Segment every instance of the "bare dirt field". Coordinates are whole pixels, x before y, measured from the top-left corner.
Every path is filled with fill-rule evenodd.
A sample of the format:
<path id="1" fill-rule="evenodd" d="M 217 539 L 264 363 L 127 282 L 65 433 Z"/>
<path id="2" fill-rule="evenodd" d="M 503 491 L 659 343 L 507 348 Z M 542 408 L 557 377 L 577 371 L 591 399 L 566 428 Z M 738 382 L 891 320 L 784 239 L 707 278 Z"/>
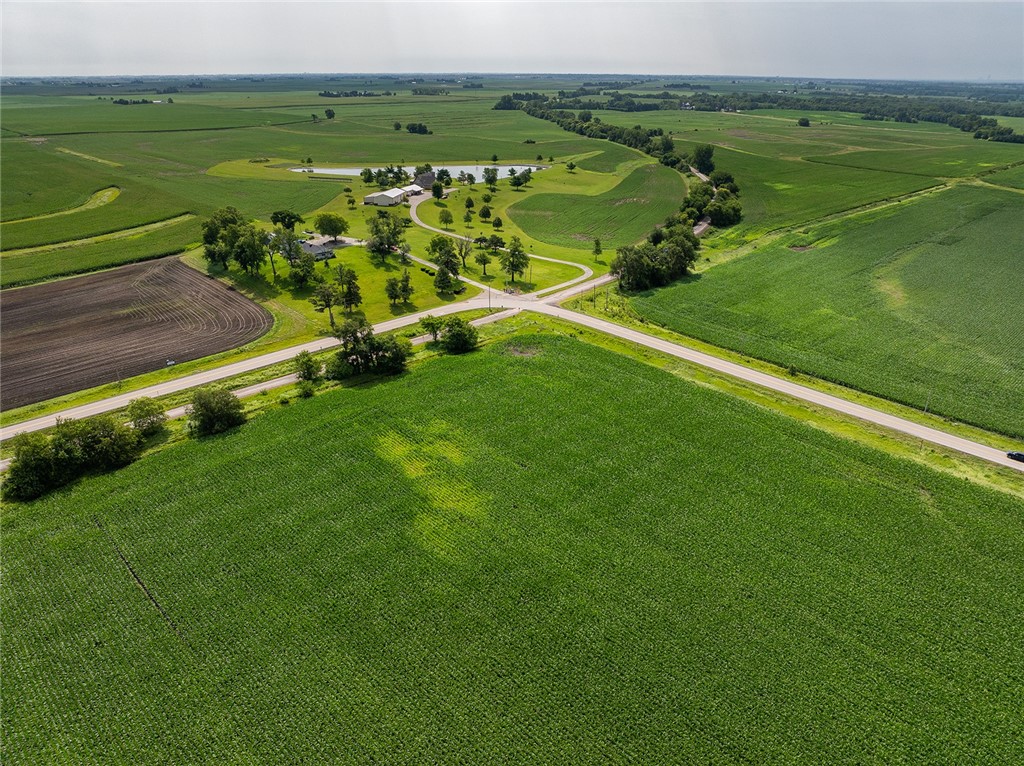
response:
<path id="1" fill-rule="evenodd" d="M 3 292 L 0 297 L 2 360 L 0 371 L 0 409 L 7 410 L 161 368 L 171 360 L 182 362 L 237 347 L 258 338 L 272 326 L 272 317 L 266 310 L 223 285 L 187 267 L 174 257 L 122 267 L 101 273 Z"/>

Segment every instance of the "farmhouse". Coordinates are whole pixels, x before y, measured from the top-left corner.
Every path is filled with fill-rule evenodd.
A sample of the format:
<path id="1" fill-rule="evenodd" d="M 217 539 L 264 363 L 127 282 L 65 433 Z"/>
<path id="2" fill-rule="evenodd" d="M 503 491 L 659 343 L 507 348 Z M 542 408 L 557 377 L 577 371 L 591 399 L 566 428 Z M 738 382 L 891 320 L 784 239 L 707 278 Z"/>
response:
<path id="1" fill-rule="evenodd" d="M 405 201 L 406 193 L 403 189 L 394 188 L 388 190 L 369 194 L 364 197 L 364 204 L 368 205 L 385 206 L 392 206 L 400 204 Z"/>

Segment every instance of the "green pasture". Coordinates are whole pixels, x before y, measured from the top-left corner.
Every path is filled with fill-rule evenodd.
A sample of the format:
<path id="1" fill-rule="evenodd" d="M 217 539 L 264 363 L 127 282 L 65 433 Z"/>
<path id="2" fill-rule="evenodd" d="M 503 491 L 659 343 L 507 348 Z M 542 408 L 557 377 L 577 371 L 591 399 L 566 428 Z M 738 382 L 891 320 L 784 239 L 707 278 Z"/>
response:
<path id="1" fill-rule="evenodd" d="M 336 282 L 339 265 L 356 270 L 363 304 L 351 313 L 374 323 L 425 310 L 465 298 L 477 292 L 475 288 L 467 287 L 467 292 L 461 296 L 441 295 L 434 290 L 432 277 L 421 271 L 418 264 L 401 265 L 395 255 L 382 261 L 371 257 L 364 247 L 355 246 L 336 249 L 334 259 L 318 263 L 317 271 L 328 282 Z M 218 278 L 226 279 L 241 292 L 266 307 L 278 318 L 274 329 L 264 337 L 267 343 L 274 344 L 286 339 L 294 343 L 312 339 L 317 334 L 330 334 L 329 314 L 316 312 L 309 300 L 313 292 L 313 286 L 298 288 L 290 278 L 291 269 L 283 258 L 275 255 L 276 279 L 268 260 L 257 276 L 247 274 L 232 265 L 227 272 L 211 265 L 197 251 L 186 258 L 186 262 L 195 268 Z M 385 294 L 385 281 L 391 277 L 400 277 L 407 268 L 416 291 L 410 302 L 391 305 Z M 336 307 L 333 312 L 336 322 L 340 323 L 346 315 L 342 308 Z"/>
<path id="2" fill-rule="evenodd" d="M 508 215 L 523 231 L 542 241 L 570 248 L 591 249 L 594 238 L 600 238 L 603 247 L 610 251 L 617 247 L 633 244 L 647 235 L 668 216 L 678 211 L 687 191 L 682 175 L 674 169 L 658 164 L 648 164 L 635 169 L 612 189 L 597 195 L 537 194 L 509 206 Z"/>
<path id="3" fill-rule="evenodd" d="M 964 184 L 868 213 L 823 224 L 781 239 L 746 256 L 710 268 L 689 281 L 632 299 L 633 307 L 650 320 L 705 341 L 958 420 L 1019 437 L 1024 436 L 1024 408 L 1020 407 L 1024 380 L 1024 334 L 1015 318 L 1021 311 L 1024 292 L 1024 240 L 1019 222 L 1024 212 L 1024 197 L 1016 193 Z"/>
<path id="4" fill-rule="evenodd" d="M 223 437 L 173 446 L 113 475 L 88 479 L 43 501 L 6 507 L 2 523 L 5 570 L 3 757 L 10 764 L 64 761 L 448 762 L 847 763 L 911 761 L 997 763 L 1024 759 L 1018 723 L 1024 527 L 1021 501 L 867 449 L 569 337 L 522 333 L 467 357 L 441 357 L 395 380 L 341 389 L 271 412 Z"/>

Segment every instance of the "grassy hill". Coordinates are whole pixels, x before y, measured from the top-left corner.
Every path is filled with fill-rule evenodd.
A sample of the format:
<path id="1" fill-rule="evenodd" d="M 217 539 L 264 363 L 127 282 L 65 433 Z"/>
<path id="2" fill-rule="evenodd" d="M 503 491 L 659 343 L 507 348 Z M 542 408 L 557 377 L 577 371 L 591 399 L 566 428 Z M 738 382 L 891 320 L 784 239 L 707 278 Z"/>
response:
<path id="1" fill-rule="evenodd" d="M 46 500 L 4 510 L 3 761 L 10 764 L 58 761 L 480 762 L 1016 762 L 1024 758 L 1019 729 L 1024 511 L 1021 501 L 862 448 L 567 336 L 515 335 L 470 356 L 429 361 L 396 380 L 341 390 L 263 416 L 230 435 L 168 448 L 116 474 L 88 480 Z"/>

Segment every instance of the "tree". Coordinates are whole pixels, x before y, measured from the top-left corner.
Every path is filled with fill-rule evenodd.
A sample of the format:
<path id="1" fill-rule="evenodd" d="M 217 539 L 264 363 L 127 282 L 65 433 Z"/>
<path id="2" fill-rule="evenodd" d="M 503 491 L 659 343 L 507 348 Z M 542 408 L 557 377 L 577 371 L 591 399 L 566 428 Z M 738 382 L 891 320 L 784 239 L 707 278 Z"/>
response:
<path id="1" fill-rule="evenodd" d="M 454 244 L 455 251 L 462 263 L 463 270 L 465 270 L 467 265 L 466 261 L 472 251 L 472 240 L 462 237 L 455 239 Z"/>
<path id="2" fill-rule="evenodd" d="M 475 185 L 476 181 L 475 175 L 471 173 L 466 173 L 466 181 L 467 185 L 471 188 Z"/>
<path id="3" fill-rule="evenodd" d="M 5 475 L 2 487 L 4 498 L 18 500 L 29 500 L 41 496 L 57 485 L 53 472 L 53 451 L 49 438 L 37 432 L 20 433 L 13 441 L 13 456 L 12 461 Z"/>
<path id="4" fill-rule="evenodd" d="M 714 146 L 709 144 L 703 144 L 695 146 L 691 155 L 691 163 L 696 170 L 706 175 L 712 172 L 715 168 L 713 160 Z"/>
<path id="5" fill-rule="evenodd" d="M 487 276 L 486 268 L 492 261 L 492 259 L 485 250 L 480 250 L 475 253 L 474 258 L 475 262 L 482 267 L 483 276 Z"/>
<path id="6" fill-rule="evenodd" d="M 349 227 L 347 222 L 339 215 L 332 213 L 321 213 L 315 220 L 314 226 L 317 231 L 324 236 L 329 236 L 336 241 L 339 236 L 343 235 L 347 232 Z"/>
<path id="7" fill-rule="evenodd" d="M 399 277 L 391 277 L 386 280 L 385 287 L 385 294 L 393 306 L 401 299 L 401 289 Z"/>
<path id="8" fill-rule="evenodd" d="M 262 265 L 267 259 L 267 251 L 265 235 L 250 224 L 244 223 L 232 249 L 232 257 L 244 271 L 251 275 L 257 275 Z"/>
<path id="9" fill-rule="evenodd" d="M 363 169 L 360 173 L 360 177 L 364 183 L 368 184 L 372 184 L 374 182 L 375 176 L 373 169 L 367 167 Z"/>
<path id="10" fill-rule="evenodd" d="M 441 209 L 439 216 L 439 220 L 443 228 L 449 228 L 455 219 L 449 209 Z"/>
<path id="11" fill-rule="evenodd" d="M 491 194 L 486 192 L 482 195 L 482 199 L 485 204 L 489 204 L 492 200 L 493 198 Z"/>
<path id="12" fill-rule="evenodd" d="M 510 174 L 509 183 L 514 190 L 518 190 L 523 184 L 523 180 L 521 176 L 516 175 L 514 173 Z"/>
<path id="13" fill-rule="evenodd" d="M 810 122 L 809 118 L 805 117 L 800 117 L 797 121 L 798 126 L 803 127 L 810 127 Z"/>
<path id="14" fill-rule="evenodd" d="M 246 419 L 242 403 L 233 393 L 223 388 L 200 388 L 194 392 L 191 402 L 186 411 L 188 416 L 188 427 L 193 435 L 201 437 L 219 433 L 242 424 Z"/>
<path id="15" fill-rule="evenodd" d="M 498 169 L 495 167 L 485 167 L 483 170 L 483 181 L 492 192 L 496 191 L 496 186 L 498 179 Z"/>
<path id="16" fill-rule="evenodd" d="M 201 227 L 205 257 L 213 264 L 218 264 L 225 270 L 232 255 L 234 243 L 238 235 L 237 228 L 245 223 L 245 219 L 237 209 L 229 206 L 215 211 L 210 218 L 202 222 Z"/>
<path id="17" fill-rule="evenodd" d="M 441 336 L 441 342 L 445 351 L 452 354 L 466 353 L 476 347 L 478 340 L 478 330 L 464 319 L 458 316 L 451 316 L 445 321 Z"/>
<path id="18" fill-rule="evenodd" d="M 492 163 L 497 163 L 498 161 L 498 156 L 497 154 L 493 154 L 491 160 Z"/>
<path id="19" fill-rule="evenodd" d="M 521 186 L 527 186 L 532 180 L 532 170 L 529 168 L 525 168 L 518 176 L 521 182 Z"/>
<path id="20" fill-rule="evenodd" d="M 405 369 L 412 347 L 407 339 L 391 337 L 378 338 L 374 335 L 372 327 L 361 317 L 352 317 L 347 319 L 335 333 L 341 343 L 341 350 L 329 361 L 326 371 L 327 377 L 338 380 L 364 373 L 387 374 L 397 374 Z"/>
<path id="21" fill-rule="evenodd" d="M 130 402 L 127 408 L 127 416 L 133 428 L 144 437 L 152 436 L 163 428 L 167 418 L 166 414 L 162 405 L 152 398 L 142 397 Z"/>
<path id="22" fill-rule="evenodd" d="M 449 186 L 452 182 L 452 178 L 450 172 L 447 168 L 440 168 L 437 172 L 436 176 L 436 180 L 444 186 Z"/>
<path id="23" fill-rule="evenodd" d="M 273 274 L 276 280 L 276 266 L 273 253 L 279 253 L 290 265 L 294 265 L 302 251 L 298 236 L 293 231 L 279 227 L 274 231 L 269 250 Z"/>
<path id="24" fill-rule="evenodd" d="M 472 212 L 467 209 L 463 216 L 462 220 L 468 225 L 472 223 L 473 217 Z"/>
<path id="25" fill-rule="evenodd" d="M 280 210 L 272 213 L 270 219 L 272 223 L 286 230 L 293 232 L 296 224 L 304 223 L 305 221 L 301 215 L 289 210 Z"/>
<path id="26" fill-rule="evenodd" d="M 433 340 L 437 342 L 440 333 L 444 325 L 444 319 L 429 314 L 420 319 L 420 324 L 424 331 L 430 334 Z"/>
<path id="27" fill-rule="evenodd" d="M 345 310 L 350 314 L 355 307 L 361 304 L 361 291 L 359 286 L 357 273 L 353 269 L 340 265 L 337 270 L 338 278 L 338 285 L 341 292 L 341 297 L 340 304 L 344 306 Z"/>
<path id="28" fill-rule="evenodd" d="M 402 126 L 402 125 L 399 121 L 395 121 L 393 124 L 393 129 L 396 131 L 400 131 Z"/>
<path id="29" fill-rule="evenodd" d="M 496 252 L 505 246 L 505 242 L 503 238 L 496 234 L 492 234 L 488 239 L 488 245 L 492 252 Z"/>
<path id="30" fill-rule="evenodd" d="M 377 215 L 369 220 L 370 237 L 367 241 L 367 250 L 382 260 L 398 246 L 401 240 L 402 226 L 398 219 L 385 210 L 378 210 Z"/>
<path id="31" fill-rule="evenodd" d="M 594 239 L 593 253 L 595 258 L 601 255 L 602 251 L 601 241 L 598 237 Z"/>
<path id="32" fill-rule="evenodd" d="M 485 222 L 491 218 L 492 212 L 491 208 L 485 204 L 480 209 L 478 214 L 481 220 Z"/>
<path id="33" fill-rule="evenodd" d="M 320 379 L 322 372 L 322 365 L 319 361 L 315 359 L 309 351 L 304 350 L 298 353 L 295 357 L 293 361 L 294 368 L 299 381 L 315 382 Z"/>
<path id="34" fill-rule="evenodd" d="M 328 120 L 333 120 L 335 117 L 335 111 L 331 108 L 327 108 L 324 113 Z"/>
<path id="35" fill-rule="evenodd" d="M 444 188 L 443 184 L 439 181 L 435 181 L 431 187 L 431 191 L 432 195 L 435 200 L 441 200 L 444 195 Z"/>
<path id="36" fill-rule="evenodd" d="M 336 327 L 333 315 L 333 307 L 341 305 L 343 301 L 343 290 L 339 285 L 334 283 L 325 282 L 320 284 L 314 289 L 313 294 L 309 300 L 317 312 L 322 313 L 325 311 L 329 314 L 329 321 L 332 328 Z"/>
<path id="37" fill-rule="evenodd" d="M 411 283 L 411 278 L 408 269 L 405 269 L 399 283 L 399 289 L 400 297 L 403 303 L 408 303 L 415 290 Z"/>
<path id="38" fill-rule="evenodd" d="M 315 270 L 316 260 L 313 254 L 304 250 L 300 250 L 298 257 L 292 265 L 290 276 L 297 287 L 304 288 L 310 284 L 318 281 L 318 276 Z"/>
<path id="39" fill-rule="evenodd" d="M 529 259 L 518 236 L 512 236 L 507 250 L 503 252 L 499 259 L 502 271 L 510 275 L 513 284 L 517 274 L 522 275 L 526 270 L 529 265 Z"/>
<path id="40" fill-rule="evenodd" d="M 492 222 L 492 224 L 495 229 L 500 229 L 503 225 L 503 220 L 499 217 L 495 217 Z"/>
<path id="41" fill-rule="evenodd" d="M 457 281 L 446 267 L 442 266 L 437 269 L 434 281 L 434 285 L 435 289 L 438 293 L 447 294 L 453 293 L 457 283 Z"/>
<path id="42" fill-rule="evenodd" d="M 438 266 L 447 270 L 454 275 L 458 273 L 458 259 L 452 239 L 443 235 L 435 235 L 431 240 L 427 247 L 427 252 Z"/>
<path id="43" fill-rule="evenodd" d="M 467 197 L 464 203 L 464 207 L 468 210 L 472 210 L 475 206 L 475 200 L 471 197 Z"/>
<path id="44" fill-rule="evenodd" d="M 566 164 L 566 169 L 567 169 L 569 173 L 573 173 L 576 168 L 576 164 L 574 162 L 570 161 Z"/>

